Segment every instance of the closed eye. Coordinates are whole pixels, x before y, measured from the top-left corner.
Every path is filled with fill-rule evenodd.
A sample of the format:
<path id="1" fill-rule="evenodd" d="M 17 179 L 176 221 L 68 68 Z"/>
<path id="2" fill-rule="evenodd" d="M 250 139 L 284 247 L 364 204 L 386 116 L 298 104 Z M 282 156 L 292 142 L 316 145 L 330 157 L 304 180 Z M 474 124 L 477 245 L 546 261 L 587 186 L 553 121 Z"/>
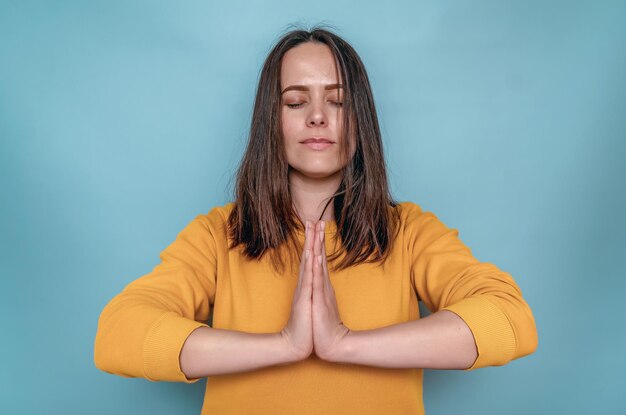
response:
<path id="1" fill-rule="evenodd" d="M 292 108 L 293 109 L 301 107 L 305 103 L 296 103 L 294 104 L 285 104 L 288 108 Z M 331 105 L 332 104 L 338 107 L 342 107 L 343 106 L 343 102 L 331 101 Z"/>

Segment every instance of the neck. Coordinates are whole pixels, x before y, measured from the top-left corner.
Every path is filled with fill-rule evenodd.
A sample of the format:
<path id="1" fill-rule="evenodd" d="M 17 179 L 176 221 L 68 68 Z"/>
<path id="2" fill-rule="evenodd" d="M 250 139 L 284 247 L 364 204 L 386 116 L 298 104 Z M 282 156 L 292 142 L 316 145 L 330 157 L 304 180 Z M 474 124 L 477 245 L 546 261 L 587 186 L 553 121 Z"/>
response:
<path id="1" fill-rule="evenodd" d="M 289 175 L 289 185 L 291 197 L 300 218 L 303 222 L 307 220 L 314 222 L 319 220 L 330 221 L 334 220 L 333 202 L 328 203 L 329 199 L 338 189 L 341 182 L 342 173 L 340 171 L 331 176 L 319 179 L 312 178 L 305 176 L 290 168 Z"/>

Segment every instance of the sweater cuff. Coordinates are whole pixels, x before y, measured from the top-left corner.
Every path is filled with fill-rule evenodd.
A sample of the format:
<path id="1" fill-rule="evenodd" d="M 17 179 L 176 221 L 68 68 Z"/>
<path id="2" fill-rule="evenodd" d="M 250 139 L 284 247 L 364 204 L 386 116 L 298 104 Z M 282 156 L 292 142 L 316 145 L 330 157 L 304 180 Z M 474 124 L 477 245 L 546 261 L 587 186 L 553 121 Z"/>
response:
<path id="1" fill-rule="evenodd" d="M 513 359 L 517 344 L 514 331 L 507 316 L 490 300 L 483 296 L 477 296 L 467 298 L 442 309 L 451 311 L 461 317 L 471 330 L 477 348 L 478 356 L 473 365 L 463 370 L 467 371 L 488 366 L 501 366 Z"/>
<path id="2" fill-rule="evenodd" d="M 180 353 L 187 338 L 195 329 L 207 325 L 203 323 L 185 318 L 173 312 L 167 312 L 156 321 L 149 330 L 144 342 L 143 351 L 143 368 L 145 376 L 148 380 L 155 381 L 165 381 L 191 383 L 197 382 L 200 378 L 192 379 L 188 379 L 180 367 Z"/>

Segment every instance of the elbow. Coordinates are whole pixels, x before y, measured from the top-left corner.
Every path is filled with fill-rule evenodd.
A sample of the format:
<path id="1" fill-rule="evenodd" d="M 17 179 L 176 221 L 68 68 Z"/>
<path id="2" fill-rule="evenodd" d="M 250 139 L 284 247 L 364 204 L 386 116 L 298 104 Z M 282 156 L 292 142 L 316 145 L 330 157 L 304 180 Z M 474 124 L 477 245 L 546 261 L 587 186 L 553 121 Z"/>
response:
<path id="1" fill-rule="evenodd" d="M 538 333 L 536 324 L 530 307 L 524 302 L 523 312 L 519 314 L 519 318 L 514 326 L 514 330 L 516 338 L 516 348 L 515 353 L 511 360 L 514 360 L 531 354 L 535 352 L 538 346 Z"/>
<path id="2" fill-rule="evenodd" d="M 106 373 L 128 378 L 142 376 L 129 370 L 130 358 L 130 354 L 122 348 L 115 345 L 119 343 L 109 341 L 114 336 L 108 336 L 106 332 L 99 329 L 95 336 L 93 354 L 93 361 L 96 368 Z"/>
<path id="3" fill-rule="evenodd" d="M 476 318 L 473 325 L 475 332 L 478 336 L 477 341 L 478 357 L 470 369 L 486 366 L 500 366 L 517 359 L 534 353 L 538 346 L 538 332 L 531 309 L 522 298 L 515 301 L 503 301 L 499 298 L 485 298 L 482 303 L 484 309 L 478 318 Z"/>
<path id="4" fill-rule="evenodd" d="M 532 315 L 527 325 L 524 336 L 520 339 L 519 346 L 519 357 L 526 356 L 531 354 L 535 352 L 538 346 L 538 333 L 534 319 L 533 320 Z"/>
<path id="5" fill-rule="evenodd" d="M 538 334 L 537 327 L 532 310 L 526 300 L 521 295 L 519 289 L 516 293 L 505 296 L 500 296 L 493 298 L 501 311 L 506 317 L 510 329 L 510 333 L 514 347 L 511 351 L 507 360 L 508 361 L 514 360 L 531 354 L 535 352 L 538 346 Z"/>
<path id="6" fill-rule="evenodd" d="M 93 351 L 93 359 L 95 367 L 98 369 L 108 373 L 112 373 L 111 366 L 111 358 L 110 353 L 106 353 L 108 348 L 103 339 L 107 337 L 100 327 L 95 336 Z"/>
<path id="7" fill-rule="evenodd" d="M 101 350 L 98 344 L 97 339 L 94 344 L 94 352 L 93 359 L 95 367 L 100 370 L 108 373 L 112 373 L 109 369 L 108 361 L 106 357 Z"/>
<path id="8" fill-rule="evenodd" d="M 107 373 L 113 373 L 112 368 L 111 360 L 110 347 L 106 343 L 107 334 L 105 329 L 99 323 L 98 328 L 95 336 L 93 350 L 93 361 L 96 368 Z M 102 319 L 101 315 L 100 322 Z"/>
<path id="9" fill-rule="evenodd" d="M 123 369 L 130 356 L 129 350 L 124 350 L 123 343 L 123 339 L 119 332 L 114 328 L 118 325 L 113 309 L 109 303 L 103 310 L 99 318 L 93 345 L 93 361 L 96 368 L 106 373 L 127 376 Z"/>

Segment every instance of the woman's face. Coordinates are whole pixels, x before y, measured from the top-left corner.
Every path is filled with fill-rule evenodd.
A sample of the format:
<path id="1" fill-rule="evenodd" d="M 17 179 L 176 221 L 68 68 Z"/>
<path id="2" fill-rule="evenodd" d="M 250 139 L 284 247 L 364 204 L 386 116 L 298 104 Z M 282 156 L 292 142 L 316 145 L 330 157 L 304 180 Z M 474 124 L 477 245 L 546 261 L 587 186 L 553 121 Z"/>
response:
<path id="1" fill-rule="evenodd" d="M 296 172 L 304 176 L 318 179 L 336 175 L 346 166 L 341 161 L 341 145 L 343 91 L 333 56 L 329 47 L 323 44 L 307 42 L 291 49 L 283 56 L 281 70 L 281 106 L 282 128 L 288 165 Z"/>

